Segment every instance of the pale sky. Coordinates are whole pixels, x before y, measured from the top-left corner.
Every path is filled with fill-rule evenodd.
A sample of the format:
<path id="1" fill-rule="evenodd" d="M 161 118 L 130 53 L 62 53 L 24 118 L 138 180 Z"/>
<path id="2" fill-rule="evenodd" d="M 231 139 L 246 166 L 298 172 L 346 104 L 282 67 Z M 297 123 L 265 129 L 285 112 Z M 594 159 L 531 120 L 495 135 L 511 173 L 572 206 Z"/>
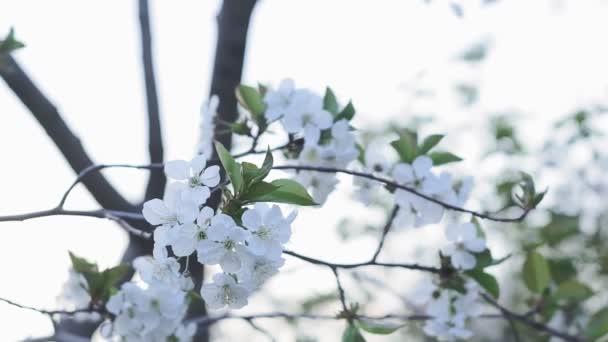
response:
<path id="1" fill-rule="evenodd" d="M 421 72 L 425 75 L 418 83 L 436 90 L 438 95 L 425 109 L 434 110 L 445 123 L 461 125 L 490 111 L 517 108 L 537 126 L 592 100 L 607 98 L 608 46 L 604 41 L 607 30 L 608 2 L 600 0 L 556 1 L 503 0 L 491 6 L 479 7 L 481 1 L 463 0 L 464 18 L 455 16 L 446 1 L 399 0 L 383 1 L 264 0 L 257 5 L 251 25 L 244 76 L 245 83 L 266 82 L 276 84 L 285 77 L 292 77 L 298 85 L 321 91 L 329 84 L 344 101 L 351 97 L 359 112 L 356 124 L 376 126 L 381 119 L 407 120 L 407 87 Z M 146 163 L 144 82 L 141 73 L 136 1 L 5 0 L 0 11 L 0 34 L 4 34 L 12 25 L 27 47 L 14 55 L 59 110 L 95 161 L 106 163 Z M 191 157 L 196 141 L 199 109 L 208 93 L 215 40 L 215 18 L 220 2 L 209 1 L 151 2 L 154 44 L 166 153 L 169 159 Z M 110 222 L 81 218 L 48 218 L 0 225 L 2 233 L 0 296 L 33 306 L 53 309 L 58 292 L 67 275 L 67 249 L 108 267 L 119 259 L 127 237 Z M 4 83 L 0 81 L 0 107 L 3 123 L 0 127 L 3 165 L 0 181 L 0 215 L 46 209 L 54 206 L 75 176 L 44 132 Z M 295 229 L 293 248 L 314 256 L 347 261 L 361 259 L 355 251 L 371 249 L 375 240 L 369 238 L 356 240 L 346 247 L 340 244 L 331 227 L 340 218 L 334 213 L 343 211 L 346 195 L 335 195 L 325 210 L 303 211 Z M 47 317 L 0 304 L 0 317 L 11 317 L 11 323 L 0 328 L 0 340 L 11 341 L 52 332 Z M 313 269 L 291 278 L 287 274 L 269 284 L 285 299 L 300 292 L 332 289 L 332 278 L 322 270 Z M 454 57 L 466 46 L 487 36 L 493 42 L 489 60 L 481 67 L 473 70 L 454 65 Z M 146 177 L 140 171 L 116 170 L 107 173 L 120 190 L 133 200 L 141 198 Z M 456 107 L 451 88 L 457 80 L 474 80 L 482 86 L 481 103 L 469 110 Z M 95 208 L 95 203 L 81 187 L 70 199 L 69 208 Z M 247 311 L 267 309 L 269 304 L 257 298 Z M 362 220 L 379 218 L 355 210 Z M 301 289 L 302 279 L 315 279 Z"/>

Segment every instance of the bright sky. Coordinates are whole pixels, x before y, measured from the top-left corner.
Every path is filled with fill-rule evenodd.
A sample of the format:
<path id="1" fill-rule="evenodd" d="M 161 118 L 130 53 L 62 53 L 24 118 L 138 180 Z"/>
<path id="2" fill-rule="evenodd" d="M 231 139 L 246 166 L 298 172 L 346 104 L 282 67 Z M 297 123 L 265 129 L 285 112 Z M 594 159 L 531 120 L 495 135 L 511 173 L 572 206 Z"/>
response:
<path id="1" fill-rule="evenodd" d="M 244 81 L 277 83 L 286 76 L 295 79 L 297 84 L 321 91 L 328 84 L 345 100 L 351 97 L 359 111 L 358 123 L 361 127 L 391 117 L 404 121 L 409 117 L 403 110 L 409 101 L 405 88 L 423 71 L 422 84 L 438 91 L 438 97 L 431 107 L 445 122 L 458 123 L 492 110 L 518 108 L 536 121 L 545 121 L 593 99 L 606 99 L 608 47 L 605 38 L 608 2 L 604 0 L 554 1 L 505 0 L 489 6 L 478 6 L 481 1 L 463 0 L 465 15 L 461 18 L 454 15 L 446 1 L 399 0 L 383 1 L 295 1 L 261 0 L 251 25 Z M 0 32 L 5 33 L 12 25 L 27 47 L 14 55 L 54 103 L 97 163 L 146 163 L 145 115 L 135 1 L 67 1 L 5 0 L 0 17 Z M 207 95 L 215 41 L 215 18 L 220 2 L 208 1 L 152 2 L 154 45 L 167 158 L 187 158 L 192 155 L 196 140 L 199 108 Z M 107 266 L 118 261 L 127 237 L 110 222 L 80 218 L 50 218 L 1 225 L 2 235 L 0 296 L 31 306 L 53 308 L 58 291 L 67 274 L 67 249 Z M 75 176 L 42 130 L 4 83 L 0 81 L 0 107 L 3 123 L 0 127 L 3 165 L 0 181 L 0 215 L 47 209 L 55 204 Z M 361 239 L 346 247 L 340 246 L 330 227 L 345 202 L 337 195 L 324 213 L 304 211 L 294 238 L 294 248 L 315 256 L 353 261 L 361 257 L 355 250 L 370 250 L 373 240 Z M 0 328 L 0 340 L 7 341 L 48 334 L 52 328 L 44 316 L 0 304 L 0 317 L 11 317 L 11 323 Z M 478 70 L 464 70 L 454 65 L 454 56 L 466 46 L 487 36 L 493 44 L 489 60 Z M 455 80 L 472 79 L 482 84 L 481 103 L 470 111 L 455 108 L 450 89 Z M 287 296 L 297 296 L 299 280 L 314 277 L 303 291 L 319 291 L 333 287 L 324 271 L 279 279 L 270 284 Z M 142 172 L 120 170 L 108 172 L 113 182 L 134 201 L 142 196 L 145 178 Z M 95 208 L 90 196 L 80 187 L 68 202 L 71 208 Z M 259 299 L 249 308 L 252 312 L 269 304 Z"/>

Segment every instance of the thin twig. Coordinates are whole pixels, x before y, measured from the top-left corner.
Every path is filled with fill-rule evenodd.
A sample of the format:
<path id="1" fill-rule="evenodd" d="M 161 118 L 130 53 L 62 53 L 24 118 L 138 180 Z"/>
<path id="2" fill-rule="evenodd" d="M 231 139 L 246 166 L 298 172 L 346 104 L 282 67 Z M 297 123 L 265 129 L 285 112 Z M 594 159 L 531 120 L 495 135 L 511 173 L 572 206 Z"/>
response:
<path id="1" fill-rule="evenodd" d="M 314 166 L 294 165 L 283 165 L 279 166 L 274 166 L 273 169 L 282 170 L 310 171 L 326 173 L 341 173 L 373 180 L 377 181 L 394 188 L 401 189 L 434 203 L 451 210 L 470 214 L 479 218 L 500 222 L 521 222 L 533 208 L 526 208 L 521 215 L 514 218 L 503 218 L 491 216 L 487 214 L 453 205 L 435 198 L 429 195 L 420 192 L 414 189 L 397 183 L 391 180 L 367 173 L 344 169 L 329 167 Z"/>
<path id="2" fill-rule="evenodd" d="M 543 332 L 551 336 L 560 338 L 565 341 L 572 342 L 582 342 L 586 341 L 586 339 L 561 332 L 543 323 L 533 320 L 533 318 L 524 314 L 520 314 L 513 312 L 506 308 L 502 306 L 488 295 L 482 293 L 481 295 L 484 300 L 499 310 L 505 318 L 513 320 L 518 321 L 535 329 L 541 332 Z"/>
<path id="3" fill-rule="evenodd" d="M 433 273 L 438 273 L 441 271 L 439 268 L 427 266 L 422 266 L 417 264 L 399 263 L 389 263 L 373 261 L 369 261 L 358 263 L 344 264 L 346 263 L 334 263 L 317 259 L 302 255 L 293 251 L 285 250 L 283 253 L 297 258 L 313 264 L 320 265 L 332 268 L 341 269 L 352 269 L 361 267 L 374 266 L 390 268 L 402 268 L 406 269 L 423 271 Z"/>
<path id="4" fill-rule="evenodd" d="M 345 297 L 345 291 L 342 285 L 340 280 L 338 268 L 336 267 L 329 266 L 335 277 L 336 282 L 340 301 L 344 312 L 347 312 L 348 310 Z"/>
<path id="5" fill-rule="evenodd" d="M 385 225 L 383 228 L 382 235 L 377 247 L 377 248 L 373 255 L 371 259 L 372 263 L 376 261 L 384 245 L 385 240 L 391 228 L 398 211 L 398 207 L 394 207 L 396 208 L 393 208 Z"/>
<path id="6" fill-rule="evenodd" d="M 79 313 L 92 313 L 97 311 L 88 308 L 84 309 L 80 309 L 71 311 L 61 310 L 46 310 L 20 304 L 10 300 L 4 298 L 0 298 L 0 301 L 4 302 L 10 305 L 23 309 L 33 311 L 50 316 L 58 315 L 71 316 L 75 315 Z"/>

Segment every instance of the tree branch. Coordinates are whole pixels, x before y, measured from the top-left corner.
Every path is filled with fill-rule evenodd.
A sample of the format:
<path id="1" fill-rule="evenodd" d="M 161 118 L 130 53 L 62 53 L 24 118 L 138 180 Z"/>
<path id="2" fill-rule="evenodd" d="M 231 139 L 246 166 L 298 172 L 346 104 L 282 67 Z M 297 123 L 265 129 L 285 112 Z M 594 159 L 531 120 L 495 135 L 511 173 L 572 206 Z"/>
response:
<path id="1" fill-rule="evenodd" d="M 77 173 L 94 164 L 84 149 L 78 137 L 71 131 L 58 112 L 56 108 L 41 92 L 17 63 L 10 55 L 5 55 L 3 61 L 3 65 L 0 69 L 0 75 L 15 94 L 34 116 L 63 155 L 73 169 Z M 101 173 L 93 172 L 82 179 L 83 183 L 87 189 L 101 206 L 108 209 L 131 211 L 135 208 L 111 185 Z"/>
<path id="2" fill-rule="evenodd" d="M 326 261 L 305 256 L 290 250 L 284 250 L 283 253 L 299 259 L 303 260 L 312 264 L 324 266 L 334 269 L 352 269 L 361 267 L 374 266 L 392 268 L 401 268 L 413 270 L 423 271 L 433 273 L 440 273 L 441 270 L 439 268 L 427 266 L 422 266 L 417 264 L 399 263 L 393 263 L 377 262 L 372 260 L 364 262 L 358 263 L 351 263 L 347 264 L 343 263 L 334 263 Z"/>
<path id="3" fill-rule="evenodd" d="M 505 318 L 505 319 L 510 320 L 518 321 L 535 329 L 541 332 L 543 332 L 551 336 L 560 338 L 565 341 L 572 342 L 582 342 L 586 341 L 586 339 L 564 333 L 559 331 L 543 323 L 535 321 L 528 315 L 524 314 L 520 314 L 513 312 L 506 308 L 502 306 L 488 295 L 482 293 L 481 295 L 483 299 L 491 305 L 498 309 Z"/>
<path id="4" fill-rule="evenodd" d="M 148 123 L 148 148 L 150 163 L 163 163 L 163 144 L 157 90 L 154 69 L 152 46 L 152 38 L 150 24 L 148 0 L 139 0 L 139 19 L 141 38 L 142 60 L 147 103 Z M 162 170 L 152 170 L 150 174 L 145 193 L 144 200 L 162 197 L 166 182 L 166 177 Z"/>
<path id="5" fill-rule="evenodd" d="M 375 176 L 367 173 L 344 169 L 330 167 L 295 165 L 283 165 L 281 166 L 273 166 L 273 169 L 282 170 L 311 171 L 325 173 L 341 173 L 374 180 L 394 188 L 401 189 L 434 203 L 440 205 L 446 209 L 470 214 L 476 217 L 493 221 L 502 222 L 519 222 L 523 220 L 533 208 L 528 208 L 524 210 L 522 214 L 514 218 L 505 218 L 495 217 L 488 214 L 456 206 L 420 192 L 412 188 L 397 183 L 389 179 Z"/>
<path id="6" fill-rule="evenodd" d="M 394 207 L 391 211 L 391 212 L 387 221 L 384 227 L 383 228 L 382 235 L 379 242 L 376 250 L 373 255 L 371 259 L 372 263 L 376 261 L 383 248 L 386 237 L 388 234 L 391 228 L 398 211 L 398 207 Z"/>
<path id="7" fill-rule="evenodd" d="M 238 112 L 235 91 L 236 86 L 241 82 L 248 31 L 251 15 L 257 0 L 224 0 L 218 18 L 217 40 L 210 95 L 218 95 L 220 101 L 218 109 L 218 119 L 223 122 L 232 123 L 237 119 Z M 229 151 L 232 145 L 231 132 L 216 132 L 214 139 L 222 143 Z"/>

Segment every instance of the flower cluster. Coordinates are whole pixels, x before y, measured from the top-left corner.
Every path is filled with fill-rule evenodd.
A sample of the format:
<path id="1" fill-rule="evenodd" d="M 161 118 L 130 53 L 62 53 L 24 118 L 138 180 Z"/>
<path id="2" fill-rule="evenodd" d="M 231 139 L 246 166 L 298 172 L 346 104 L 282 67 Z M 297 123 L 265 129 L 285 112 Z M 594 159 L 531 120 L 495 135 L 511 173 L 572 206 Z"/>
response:
<path id="1" fill-rule="evenodd" d="M 196 325 L 190 324 L 185 326 L 182 322 L 188 308 L 189 302 L 187 294 L 193 287 L 193 281 L 181 273 L 178 261 L 172 257 L 168 257 L 166 249 L 154 249 L 154 257 L 144 256 L 134 259 L 133 265 L 142 282 L 130 282 L 123 284 L 120 290 L 110 298 L 106 304 L 106 310 L 115 316 L 112 322 L 106 322 L 100 332 L 107 338 L 128 341 L 163 341 L 170 340 L 182 342 L 191 340 L 196 331 Z"/>
<path id="2" fill-rule="evenodd" d="M 146 288 L 130 282 L 124 284 L 119 292 L 110 298 L 106 305 L 106 309 L 115 316 L 113 322 L 102 329 L 107 338 L 114 336 L 123 341 L 165 341 L 169 339 L 177 341 L 190 341 L 195 332 L 196 328 L 193 324 L 185 325 L 181 323 L 188 307 L 188 301 L 185 293 L 179 288 L 160 283 L 152 283 Z"/>
<path id="3" fill-rule="evenodd" d="M 479 289 L 476 283 L 469 281 L 465 283 L 465 294 L 452 289 L 438 287 L 433 281 L 427 280 L 421 286 L 417 292 L 416 299 L 417 304 L 425 306 L 425 314 L 432 318 L 425 321 L 423 328 L 424 333 L 428 336 L 433 337 L 440 341 L 452 341 L 471 338 L 473 335 L 472 331 L 467 328 L 467 324 L 470 319 L 477 317 L 481 314 L 481 305 L 478 301 L 479 295 Z"/>
<path id="4" fill-rule="evenodd" d="M 211 193 L 211 188 L 219 184 L 220 179 L 218 166 L 206 167 L 205 155 L 199 155 L 189 162 L 183 161 L 173 161 L 166 164 L 165 171 L 168 177 L 177 181 L 170 184 L 163 200 L 157 199 L 146 202 L 143 209 L 144 216 L 151 224 L 160 226 L 154 231 L 155 250 L 154 265 L 159 269 L 147 273 L 155 277 L 180 267 L 173 258 L 158 259 L 156 251 L 166 251 L 168 246 L 176 257 L 189 257 L 196 252 L 197 260 L 203 265 L 219 265 L 223 272 L 215 275 L 211 283 L 203 285 L 201 293 L 210 308 L 220 309 L 226 306 L 236 309 L 246 305 L 248 296 L 257 289 L 283 265 L 283 245 L 289 241 L 291 234 L 291 224 L 296 215 L 295 211 L 286 217 L 277 205 L 270 206 L 264 203 L 257 203 L 243 212 L 237 223 L 233 217 L 221 212 L 217 213 L 205 204 Z"/>
<path id="5" fill-rule="evenodd" d="M 266 105 L 265 117 L 268 123 L 280 120 L 287 133 L 303 137 L 304 145 L 296 160 L 299 165 L 344 168 L 358 158 L 359 152 L 349 122 L 353 115 L 340 115 L 350 107 L 346 107 L 341 113 L 337 113 L 337 105 L 328 105 L 320 95 L 309 90 L 296 88 L 292 80 L 287 79 L 282 81 L 277 90 L 269 89 L 263 98 Z M 310 190 L 315 201 L 319 204 L 323 204 L 338 182 L 335 174 L 306 171 L 300 171 L 297 176 L 298 181 Z M 335 107 L 333 113 L 329 107 Z"/>

